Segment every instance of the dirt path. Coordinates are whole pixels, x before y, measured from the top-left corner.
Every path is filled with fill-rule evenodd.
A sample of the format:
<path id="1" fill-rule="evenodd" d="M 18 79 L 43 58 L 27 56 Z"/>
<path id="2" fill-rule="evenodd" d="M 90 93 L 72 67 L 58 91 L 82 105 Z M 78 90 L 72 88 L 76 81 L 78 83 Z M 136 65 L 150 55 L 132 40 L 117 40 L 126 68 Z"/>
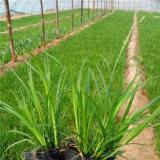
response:
<path id="1" fill-rule="evenodd" d="M 42 53 L 46 50 L 52 47 L 59 45 L 61 41 L 65 40 L 75 35 L 88 28 L 99 21 L 102 20 L 107 17 L 114 13 L 113 10 L 112 12 L 102 17 L 98 17 L 94 22 L 92 21 L 91 21 L 87 24 L 85 25 L 81 28 L 79 28 L 70 33 L 67 34 L 63 36 L 59 39 L 56 39 L 49 43 L 44 46 L 41 46 L 41 47 L 34 50 L 33 50 L 31 54 L 27 54 L 23 55 L 17 57 L 17 61 L 14 63 L 10 62 L 1 66 L 0 67 L 0 76 L 1 76 L 7 71 L 10 69 L 12 69 L 16 67 L 20 64 L 25 62 L 27 59 L 38 55 Z"/>
<path id="2" fill-rule="evenodd" d="M 123 156 L 123 158 L 118 156 L 116 160 L 126 160 L 124 159 L 131 160 L 159 160 L 159 159 L 156 153 L 154 142 L 154 132 L 153 128 L 150 128 L 146 129 L 136 138 L 128 145 L 123 148 L 125 153 L 121 156 Z M 127 66 L 125 76 L 126 79 L 125 80 L 126 85 L 127 85 L 136 77 L 135 83 L 137 83 L 139 81 L 143 82 L 144 80 L 144 76 L 143 71 L 139 65 L 137 61 L 137 56 L 139 47 L 138 44 L 138 35 L 139 35 L 138 31 L 137 16 L 135 12 L 133 24 L 133 29 L 129 45 L 127 51 Z M 131 114 L 145 105 L 149 102 L 144 90 L 141 88 L 139 88 L 136 93 L 135 98 L 133 102 L 130 114 Z"/>

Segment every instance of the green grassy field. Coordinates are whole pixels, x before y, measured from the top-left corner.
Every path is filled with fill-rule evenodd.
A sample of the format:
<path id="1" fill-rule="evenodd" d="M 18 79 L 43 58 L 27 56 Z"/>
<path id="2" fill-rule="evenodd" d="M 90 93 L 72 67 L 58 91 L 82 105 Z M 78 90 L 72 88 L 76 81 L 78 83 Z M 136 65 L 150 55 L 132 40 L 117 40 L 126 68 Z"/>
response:
<path id="1" fill-rule="evenodd" d="M 146 75 L 147 80 L 146 87 L 147 90 L 149 95 L 148 95 L 150 99 L 152 99 L 159 95 L 160 95 L 160 62 L 160 51 L 159 47 L 160 41 L 160 14 L 139 13 L 139 19 L 141 19 L 144 15 L 145 17 L 145 19 L 139 24 L 140 36 L 140 60 L 143 66 L 144 66 L 144 70 Z M 157 147 L 160 153 L 160 127 L 158 126 L 155 131 L 156 133 L 156 139 Z M 160 117 L 157 117 L 157 121 L 159 124 L 160 120 Z"/>
<path id="2" fill-rule="evenodd" d="M 131 12 L 116 12 L 102 21 L 95 24 L 91 27 L 85 30 L 71 38 L 67 40 L 62 42 L 59 46 L 51 48 L 47 52 L 59 60 L 65 67 L 69 69 L 70 67 L 74 68 L 72 71 L 76 73 L 79 68 L 85 59 L 89 65 L 93 70 L 97 63 L 105 74 L 107 71 L 103 64 L 103 60 L 105 57 L 108 61 L 112 70 L 116 60 L 118 56 L 124 41 L 130 29 L 132 22 L 133 13 Z M 0 126 L 1 130 L 0 135 L 0 158 L 2 155 L 7 146 L 8 146 L 20 138 L 15 135 L 11 134 L 6 132 L 11 129 L 15 129 L 20 127 L 17 120 L 11 116 L 5 113 L 1 113 L 0 120 Z M 20 84 L 18 79 L 14 75 L 11 70 L 4 75 L 0 79 L 0 95 L 1 99 L 10 103 L 16 103 L 13 93 L 20 93 L 24 91 Z M 123 83 L 124 78 L 125 60 L 125 53 L 124 51 L 120 58 L 114 79 L 111 95 L 115 95 L 115 90 L 121 92 L 124 86 Z M 20 159 L 19 155 L 28 145 L 24 143 L 13 148 L 6 152 L 1 160 L 7 160 L 5 159 L 14 160 L 18 160 Z M 28 78 L 27 73 L 27 67 L 24 63 L 15 70 L 18 75 L 27 83 Z M 52 61 L 50 65 L 54 68 L 51 71 L 53 78 L 53 82 L 57 83 L 57 77 L 61 71 L 61 67 Z M 41 92 L 41 81 L 34 74 L 34 81 L 36 82 L 36 86 L 37 92 Z M 42 54 L 34 58 L 33 63 L 34 65 L 34 60 L 38 60 L 39 64 L 42 65 L 44 60 L 46 56 Z"/>
<path id="3" fill-rule="evenodd" d="M 20 19 L 16 19 L 12 21 L 13 25 L 13 29 L 14 29 L 25 26 L 29 26 L 29 27 L 22 30 L 16 31 L 14 33 L 14 38 L 16 54 L 18 55 L 22 55 L 22 54 L 31 52 L 34 49 L 40 46 L 41 44 L 42 39 L 42 35 L 41 24 L 32 27 L 29 25 L 33 25 L 41 22 L 41 16 L 39 15 L 32 15 L 34 16 L 24 17 Z M 46 34 L 46 42 L 49 42 L 57 37 L 56 32 L 56 15 L 55 13 L 51 14 L 45 14 L 45 21 L 51 21 L 45 24 Z M 0 34 L 0 64 L 7 63 L 10 59 L 10 51 L 8 41 L 8 35 L 6 34 Z M 70 32 L 72 29 L 71 15 L 71 11 L 67 11 L 63 11 L 59 13 L 60 21 L 60 27 L 61 35 L 63 35 L 66 33 Z M 80 10 L 76 9 L 78 10 L 74 10 L 74 26 L 75 28 L 80 27 Z M 7 30 L 6 26 L 6 22 L 1 21 L 3 22 L 0 22 L 0 32 L 6 31 Z M 83 20 L 84 24 L 88 22 L 88 10 L 84 10 L 84 16 Z M 99 10 L 95 10 L 94 18 L 95 17 L 100 15 L 100 11 Z M 90 9 L 89 12 L 90 18 L 93 18 L 93 13 Z"/>

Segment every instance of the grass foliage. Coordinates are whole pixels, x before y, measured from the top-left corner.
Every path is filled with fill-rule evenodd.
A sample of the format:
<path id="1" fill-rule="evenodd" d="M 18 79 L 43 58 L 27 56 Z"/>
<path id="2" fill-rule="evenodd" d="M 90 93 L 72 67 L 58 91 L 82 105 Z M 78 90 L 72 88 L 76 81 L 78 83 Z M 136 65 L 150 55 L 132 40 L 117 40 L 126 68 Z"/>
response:
<path id="1" fill-rule="evenodd" d="M 22 27 L 27 27 L 23 29 L 15 31 L 13 35 L 14 35 L 15 49 L 17 55 L 22 55 L 28 53 L 29 53 L 33 50 L 41 46 L 42 38 L 41 15 L 34 15 L 32 16 L 25 17 L 18 19 L 16 19 L 12 21 L 13 25 L 13 29 L 18 29 Z M 56 39 L 57 36 L 56 31 L 56 14 L 54 13 L 47 13 L 49 14 L 45 14 L 44 18 L 46 23 L 45 24 L 45 36 L 46 43 Z M 66 10 L 68 11 L 63 11 L 59 12 L 60 22 L 60 34 L 63 35 L 67 33 L 72 31 L 72 27 L 71 10 Z M 2 62 L 2 64 L 7 62 L 10 60 L 10 56 L 9 41 L 8 34 L 1 34 L 0 32 L 0 52 L 1 50 L 0 59 L 0 65 Z M 80 9 L 76 9 L 73 11 L 74 15 L 74 28 L 78 28 L 81 24 L 80 19 Z M 90 17 L 88 18 L 88 9 L 84 10 L 83 19 L 83 24 L 86 24 L 93 16 L 91 10 L 90 13 Z M 7 26 L 5 21 L 1 21 L 0 24 L 1 25 L 0 30 L 1 32 L 6 31 L 7 31 Z M 95 17 L 100 16 L 100 12 L 99 10 L 95 10 Z M 34 27 L 35 24 L 39 24 L 35 26 Z"/>
<path id="2" fill-rule="evenodd" d="M 108 102 L 110 110 L 113 103 L 121 94 L 123 90 L 123 77 L 125 62 L 125 56 L 124 51 L 122 52 L 117 65 L 116 70 L 114 69 L 115 61 L 117 58 L 131 26 L 133 13 L 128 12 L 127 16 L 124 12 L 117 12 L 103 20 L 88 29 L 66 41 L 64 41 L 58 46 L 48 50 L 47 53 L 36 57 L 26 64 L 20 66 L 14 72 L 9 72 L 0 78 L 0 96 L 2 101 L 12 106 L 16 106 L 17 110 L 21 109 L 14 95 L 17 95 L 23 105 L 24 98 L 31 115 L 35 114 L 37 119 L 34 126 L 37 130 L 44 130 L 40 133 L 43 137 L 45 130 L 50 127 L 54 128 L 53 123 L 49 126 L 42 125 L 36 126 L 42 117 L 47 115 L 38 116 L 42 112 L 38 110 L 45 110 L 48 103 L 50 103 L 45 101 L 48 89 L 52 87 L 51 83 L 52 81 L 54 93 L 50 93 L 53 95 L 53 106 L 58 105 L 55 101 L 57 90 L 67 90 L 68 84 L 70 89 L 69 89 L 67 94 L 63 100 L 61 106 L 65 107 L 64 115 L 59 117 L 60 118 L 64 117 L 62 123 L 61 128 L 58 127 L 61 136 L 57 138 L 58 144 L 65 137 L 72 135 L 77 137 L 76 144 L 82 149 L 80 140 L 75 133 L 82 131 L 77 130 L 73 121 L 75 121 L 74 115 L 76 108 L 73 107 L 73 92 L 76 98 L 76 94 L 80 94 L 79 98 L 84 100 L 83 106 L 86 107 L 86 104 L 95 108 L 99 105 L 102 109 L 102 104 L 98 98 L 98 94 L 101 96 L 101 102 L 105 97 L 105 93 L 109 83 L 112 72 L 114 70 L 114 75 L 112 79 L 112 86 L 109 93 L 110 101 L 105 101 L 105 106 Z M 6 133 L 9 130 L 18 130 L 33 136 L 33 133 L 21 123 L 19 119 L 18 119 L 1 111 L 0 123 L 7 125 L 1 125 L 1 146 L 0 155 L 4 154 L 2 159 L 20 159 L 19 156 L 26 148 L 31 149 L 36 147 L 26 143 L 22 143 L 13 147 L 6 152 L 4 152 L 6 148 L 10 146 L 20 139 L 24 139 L 24 135 L 16 136 L 16 134 Z M 90 154 L 96 155 L 91 151 L 94 149 L 88 149 L 88 145 L 87 132 L 86 130 L 82 137 L 86 137 L 83 145 L 85 149 L 81 151 L 85 154 L 83 155 Z M 37 147 L 44 145 L 37 138 L 31 139 Z M 95 145 L 91 148 L 97 148 L 96 153 L 100 156 L 102 156 L 102 150 L 98 152 L 98 146 L 95 139 Z M 52 146 L 56 146 L 56 142 L 54 138 L 55 134 L 54 133 L 50 142 L 52 141 Z M 100 128 L 98 128 L 97 135 L 99 131 L 101 135 L 97 141 L 104 137 Z M 83 88 L 77 88 L 77 75 L 79 78 L 79 82 Z M 102 128 L 106 125 L 104 121 L 108 118 L 103 115 Z M 80 69 L 85 58 L 87 62 L 83 69 Z M 89 114 L 89 119 L 93 118 L 95 122 L 98 116 L 94 115 L 91 118 Z M 85 91 L 86 83 L 91 91 Z M 94 124 L 98 127 L 101 120 L 100 120 Z M 85 77 L 80 77 L 80 72 L 82 72 Z M 93 131 L 88 123 L 88 129 Z M 96 96 L 97 103 L 93 101 Z M 32 105 L 35 108 L 33 113 L 32 109 Z M 107 151 L 107 156 L 112 153 Z M 48 147 L 51 143 L 46 142 Z M 49 58 L 47 64 L 45 59 Z M 106 86 L 104 89 L 103 86 L 106 82 Z M 58 84 L 62 87 L 63 88 L 58 88 Z M 66 82 L 63 86 L 61 82 Z M 93 93 L 90 98 L 89 93 Z M 77 103 L 79 103 L 79 99 L 76 99 Z M 113 134 L 113 130 L 108 132 Z M 106 141 L 105 145 L 110 145 Z M 113 148 L 111 145 L 112 149 L 116 146 L 113 144 Z M 115 117 L 118 110 L 114 114 Z M 106 147 L 102 147 L 103 151 Z M 99 88 L 100 93 L 98 93 L 98 88 Z M 25 88 L 30 91 L 27 92 Z M 101 112 L 99 109 L 97 113 Z M 46 112 L 49 114 L 50 110 Z M 89 132 L 93 135 L 95 133 Z M 36 93 L 32 90 L 35 89 Z M 84 117 L 88 112 L 83 115 Z M 23 82 L 26 85 L 22 85 Z M 115 119 L 112 123 L 114 124 Z M 78 70 L 80 70 L 78 74 Z"/>
<path id="3" fill-rule="evenodd" d="M 143 16 L 144 18 L 144 19 L 140 24 L 139 26 L 140 30 L 140 56 L 139 58 L 144 68 L 147 78 L 146 88 L 149 94 L 150 99 L 152 99 L 159 95 L 160 85 L 159 81 L 160 79 L 160 74 L 159 70 L 160 66 L 159 64 L 160 58 L 159 56 L 160 52 L 159 46 L 160 42 L 160 32 L 159 28 L 160 24 L 160 14 L 158 13 L 154 13 L 150 14 L 146 13 L 139 13 L 139 18 L 140 20 Z M 156 126 L 156 131 L 155 129 L 156 137 L 156 141 L 157 147 L 160 153 L 160 127 L 158 126 Z M 157 123 L 159 123 L 160 121 L 160 116 L 158 116 L 156 122 Z M 156 106 L 159 107 L 159 105 Z"/>

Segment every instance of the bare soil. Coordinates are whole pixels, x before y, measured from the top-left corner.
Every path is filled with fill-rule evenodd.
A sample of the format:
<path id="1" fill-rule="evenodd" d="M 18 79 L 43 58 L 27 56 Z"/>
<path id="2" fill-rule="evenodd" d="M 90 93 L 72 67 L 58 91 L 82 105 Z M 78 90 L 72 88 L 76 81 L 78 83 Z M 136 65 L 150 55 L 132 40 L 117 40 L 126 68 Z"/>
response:
<path id="1" fill-rule="evenodd" d="M 126 160 L 124 159 L 131 160 L 159 160 L 155 149 L 154 138 L 154 132 L 153 128 L 147 128 L 136 138 L 128 145 L 123 148 L 124 152 L 123 157 L 118 156 L 115 160 Z M 125 81 L 126 85 L 128 85 L 135 79 L 134 83 L 143 82 L 145 79 L 143 71 L 137 61 L 138 47 L 139 49 L 138 42 L 138 31 L 137 16 L 135 13 L 134 18 L 131 38 L 127 51 L 127 64 L 125 76 Z M 130 114 L 131 114 L 138 110 L 148 103 L 150 101 L 149 100 L 143 88 L 139 88 L 136 93 L 131 109 Z M 135 126 L 130 126 L 131 128 Z"/>

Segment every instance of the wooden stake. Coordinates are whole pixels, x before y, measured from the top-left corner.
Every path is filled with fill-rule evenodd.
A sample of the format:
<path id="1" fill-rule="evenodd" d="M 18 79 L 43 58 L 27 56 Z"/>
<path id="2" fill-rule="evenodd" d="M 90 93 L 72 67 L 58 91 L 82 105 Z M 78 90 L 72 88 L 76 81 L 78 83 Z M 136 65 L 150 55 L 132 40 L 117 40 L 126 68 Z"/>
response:
<path id="1" fill-rule="evenodd" d="M 101 17 L 103 14 L 103 10 L 102 7 L 103 9 L 102 4 L 102 0 L 101 1 Z"/>
<path id="2" fill-rule="evenodd" d="M 93 0 L 93 20 L 94 18 L 95 12 L 94 14 L 95 10 L 95 0 Z"/>
<path id="3" fill-rule="evenodd" d="M 60 34 L 60 30 L 59 17 L 59 11 L 58 0 L 56 0 L 56 32 L 58 36 Z"/>
<path id="4" fill-rule="evenodd" d="M 83 25 L 83 0 L 81 0 L 81 28 Z"/>
<path id="5" fill-rule="evenodd" d="M 7 24 L 9 39 L 11 54 L 11 61 L 14 63 L 16 60 L 16 55 L 14 45 L 13 35 L 12 26 L 11 15 L 10 14 L 9 1 L 7 0 L 5 0 L 5 4 L 6 14 Z"/>
<path id="6" fill-rule="evenodd" d="M 88 0 L 88 22 L 90 19 L 90 0 Z"/>
<path id="7" fill-rule="evenodd" d="M 45 44 L 45 26 L 44 15 L 43 4 L 43 0 L 40 0 L 41 10 L 41 18 L 42 32 L 42 43 Z"/>
<path id="8" fill-rule="evenodd" d="M 71 0 L 72 4 L 72 16 L 71 14 L 72 22 L 72 32 L 74 29 L 74 4 L 73 0 Z"/>

